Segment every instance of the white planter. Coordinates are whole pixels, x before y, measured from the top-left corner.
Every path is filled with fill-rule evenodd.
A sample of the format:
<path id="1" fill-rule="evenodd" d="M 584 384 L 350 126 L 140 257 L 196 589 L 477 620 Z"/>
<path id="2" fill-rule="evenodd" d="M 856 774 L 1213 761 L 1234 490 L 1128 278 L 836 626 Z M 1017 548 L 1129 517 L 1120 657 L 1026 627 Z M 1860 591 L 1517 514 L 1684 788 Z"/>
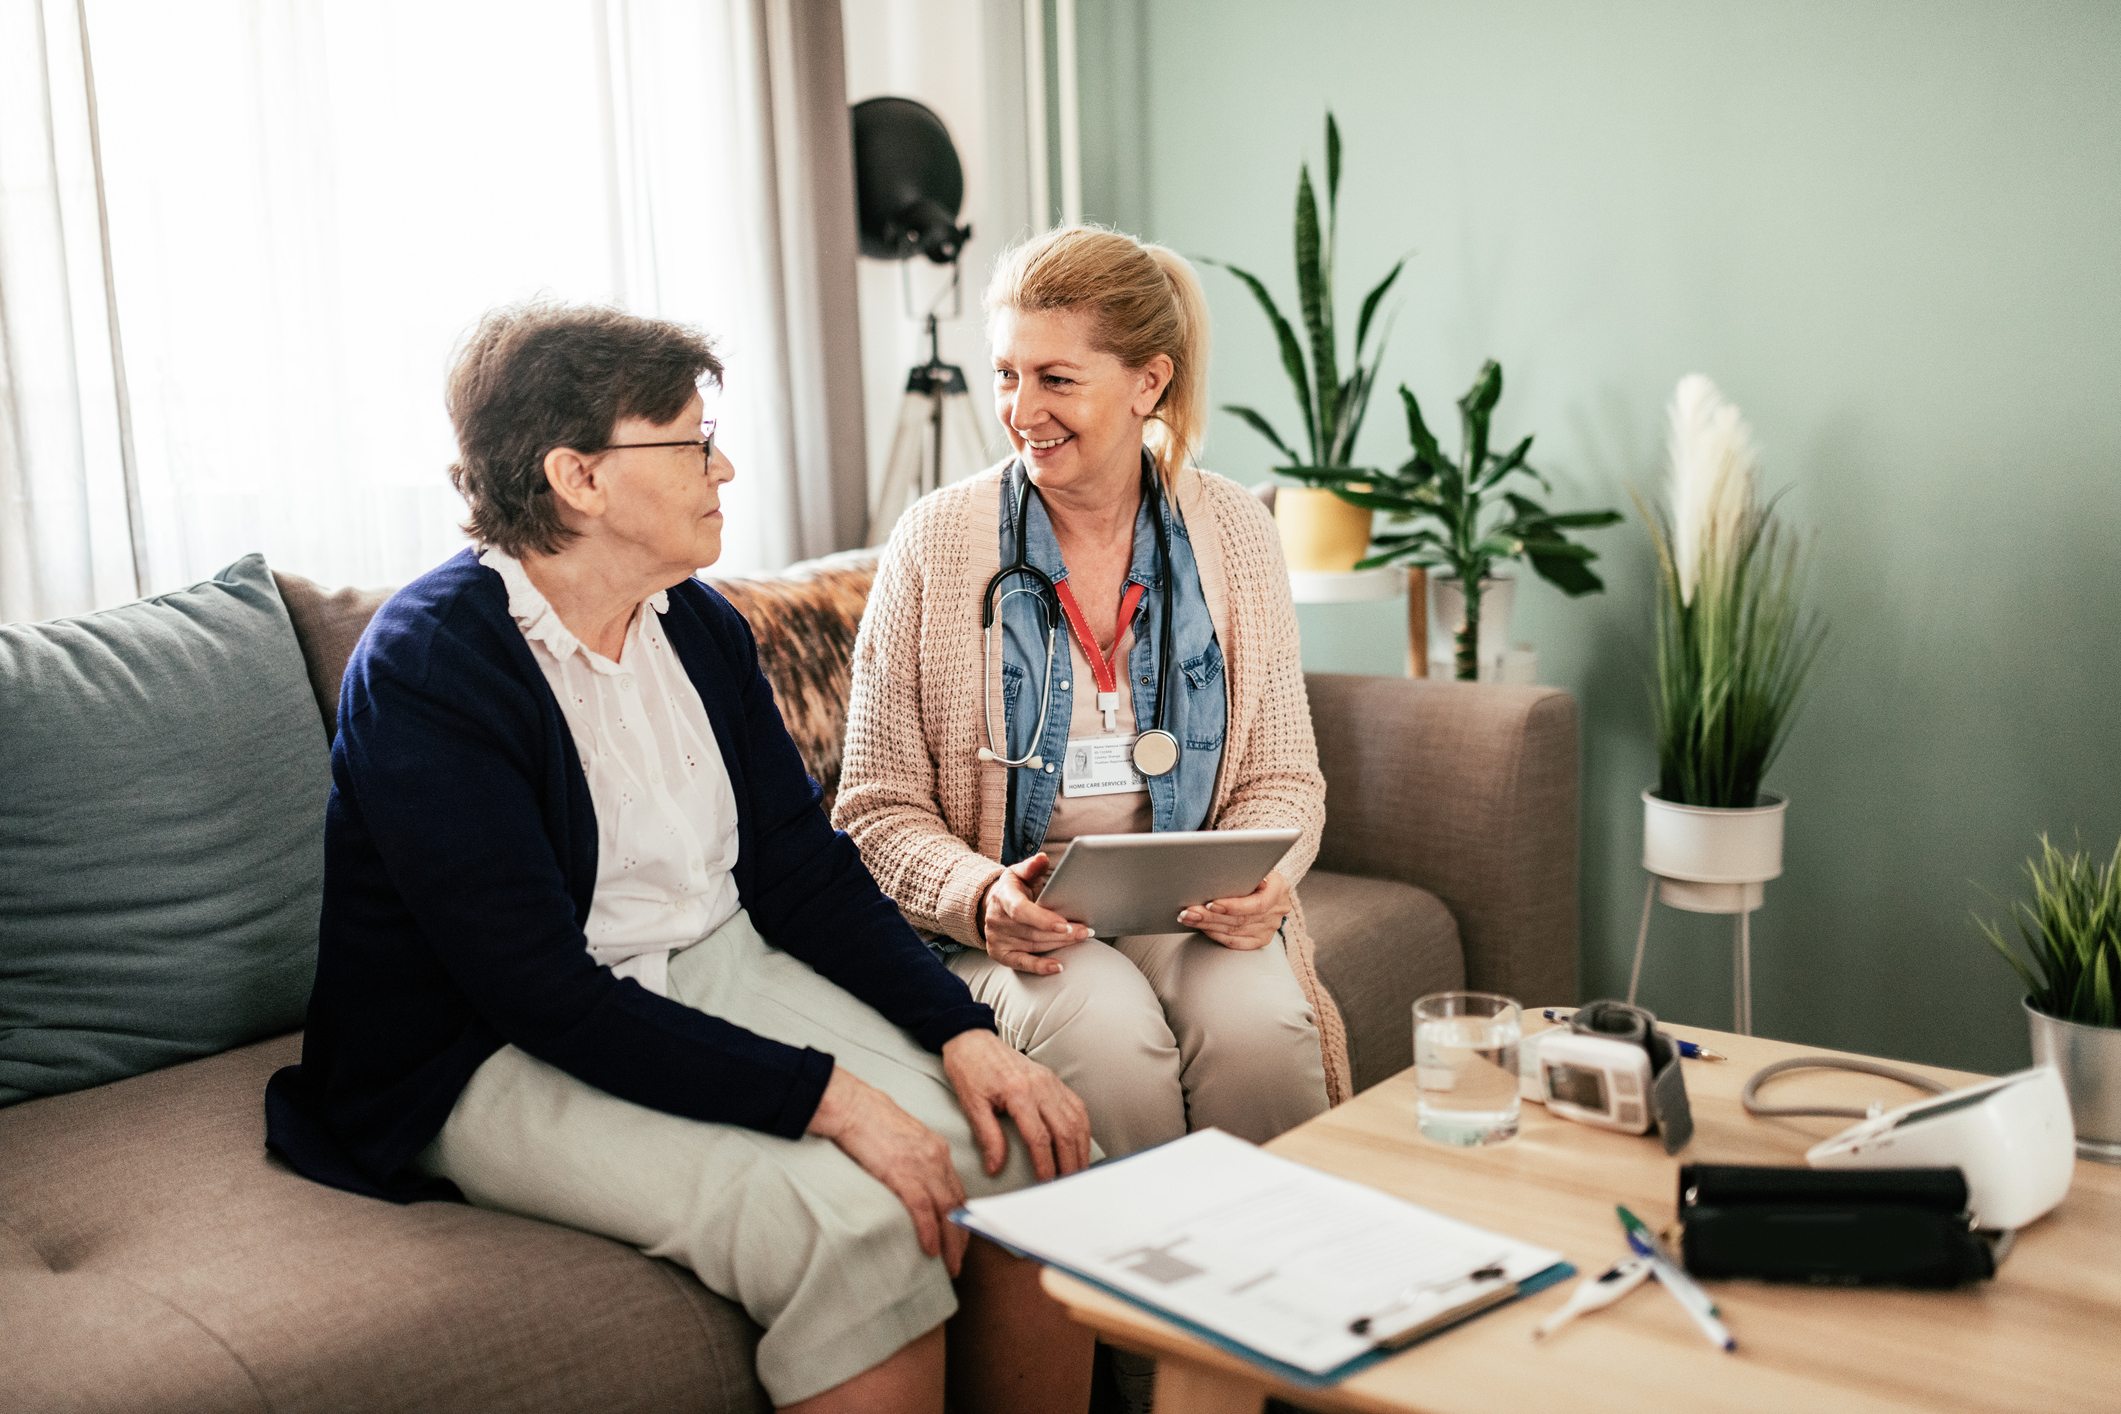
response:
<path id="1" fill-rule="evenodd" d="M 2121 1163 L 2121 1028 L 2098 1027 L 2051 1017 L 2023 1001 L 2030 1025 L 2032 1055 L 2036 1064 L 2054 1064 L 2061 1074 L 2070 1105 L 2078 1155 L 2105 1163 Z"/>
<path id="2" fill-rule="evenodd" d="M 1787 798 L 1774 792 L 1760 792 L 1760 804 L 1750 808 L 1714 808 L 1680 804 L 1660 799 L 1652 789 L 1644 789 L 1643 867 L 1662 880 L 1658 897 L 1669 906 L 1693 912 L 1727 914 L 1754 911 L 1764 903 L 1763 883 L 1783 873 L 1783 842 Z"/>
<path id="3" fill-rule="evenodd" d="M 1502 682 L 1510 643 L 1515 580 L 1505 576 L 1482 579 L 1481 618 L 1478 640 L 1478 680 Z M 1459 578 L 1432 573 L 1429 577 L 1431 592 L 1429 643 L 1430 677 L 1449 679 L 1455 677 L 1457 634 L 1465 615 L 1464 593 Z"/>

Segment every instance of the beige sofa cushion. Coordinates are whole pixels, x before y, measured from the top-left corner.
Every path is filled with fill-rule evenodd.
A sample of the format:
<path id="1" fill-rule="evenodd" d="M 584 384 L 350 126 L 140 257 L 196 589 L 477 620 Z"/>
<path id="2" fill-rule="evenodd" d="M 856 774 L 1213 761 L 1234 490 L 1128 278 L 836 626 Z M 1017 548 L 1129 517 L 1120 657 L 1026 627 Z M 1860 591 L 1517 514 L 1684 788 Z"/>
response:
<path id="1" fill-rule="evenodd" d="M 84 1092 L 19 1104 L 0 1118 L 0 1403 L 41 1410 L 163 1410 L 644 1411 L 765 1408 L 751 1369 L 757 1327 L 681 1269 L 583 1232 L 441 1202 L 401 1207 L 328 1189 L 297 1176 L 264 1152 L 261 1095 L 268 1074 L 298 1058 L 299 1038 L 290 1036 Z"/>
<path id="2" fill-rule="evenodd" d="M 1299 887 L 1306 923 L 1314 939 L 1318 969 L 1346 1024 L 1354 1086 L 1358 1093 L 1412 1064 L 1411 1004 L 1423 994 L 1465 986 L 1465 968 L 1457 923 L 1434 894 L 1402 882 L 1312 869 Z"/>
<path id="3" fill-rule="evenodd" d="M 161 1411 L 165 1414 L 264 1408 L 241 1362 L 206 1330 L 149 1293 L 116 1276 L 90 1271 L 51 1272 L 26 1243 L 0 1228 L 0 1386 L 9 1407 L 37 1411 Z"/>

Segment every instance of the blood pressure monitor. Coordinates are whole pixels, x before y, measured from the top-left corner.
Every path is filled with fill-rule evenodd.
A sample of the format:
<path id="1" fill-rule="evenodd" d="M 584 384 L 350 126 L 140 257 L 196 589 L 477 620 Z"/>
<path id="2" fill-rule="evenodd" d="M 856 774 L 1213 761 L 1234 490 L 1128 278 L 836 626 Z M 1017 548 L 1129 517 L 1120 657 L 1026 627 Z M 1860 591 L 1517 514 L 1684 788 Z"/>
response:
<path id="1" fill-rule="evenodd" d="M 1640 1044 L 1597 1036 L 1557 1030 L 1540 1036 L 1536 1056 L 1535 1098 L 1543 1101 L 1551 1112 L 1563 1118 L 1631 1134 L 1644 1134 L 1651 1128 L 1649 1093 L 1652 1073 L 1649 1057 Z"/>
<path id="2" fill-rule="evenodd" d="M 1636 1136 L 1656 1131 L 1668 1155 L 1679 1153 L 1691 1139 L 1693 1127 L 1677 1043 L 1657 1028 L 1653 1013 L 1615 1000 L 1599 1000 L 1578 1008 L 1565 1025 L 1525 1035 L 1518 1049 L 1520 1098 L 1544 1104 L 1555 1116 Z"/>
<path id="3" fill-rule="evenodd" d="M 1959 1168 L 1965 1176 L 1976 1224 L 1985 1229 L 2016 1230 L 2058 1205 L 2067 1193 L 2076 1167 L 2072 1112 L 2059 1072 L 2049 1064 L 2003 1076 L 1876 1115 L 1807 1150 L 1806 1159 L 1813 1168 L 1851 1169 L 1931 1166 Z"/>

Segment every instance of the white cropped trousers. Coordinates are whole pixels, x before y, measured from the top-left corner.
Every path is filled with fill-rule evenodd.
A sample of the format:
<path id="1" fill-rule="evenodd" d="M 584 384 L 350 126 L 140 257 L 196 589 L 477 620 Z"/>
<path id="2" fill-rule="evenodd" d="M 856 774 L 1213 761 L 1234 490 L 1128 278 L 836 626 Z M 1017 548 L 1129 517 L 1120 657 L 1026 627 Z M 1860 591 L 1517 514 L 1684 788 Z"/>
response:
<path id="1" fill-rule="evenodd" d="M 871 1368 L 956 1313 L 956 1295 L 941 1259 L 922 1255 L 911 1219 L 898 1198 L 830 1141 L 813 1135 L 789 1140 L 730 1125 L 699 1122 L 635 1105 L 582 1082 L 510 1045 L 480 1066 L 418 1166 L 455 1182 L 471 1203 L 600 1233 L 690 1268 L 706 1287 L 740 1304 L 765 1331 L 757 1352 L 757 1374 L 776 1406 L 810 1397 Z M 999 1176 L 986 1176 L 975 1139 L 939 1060 L 871 1008 L 762 938 L 742 910 L 708 938 L 671 956 L 668 974 L 671 998 L 791 1045 L 821 1048 L 947 1140 L 966 1192 L 975 1197 L 1024 1187 L 1035 1178 L 1023 1139 L 1005 1118 L 1010 1157 Z"/>

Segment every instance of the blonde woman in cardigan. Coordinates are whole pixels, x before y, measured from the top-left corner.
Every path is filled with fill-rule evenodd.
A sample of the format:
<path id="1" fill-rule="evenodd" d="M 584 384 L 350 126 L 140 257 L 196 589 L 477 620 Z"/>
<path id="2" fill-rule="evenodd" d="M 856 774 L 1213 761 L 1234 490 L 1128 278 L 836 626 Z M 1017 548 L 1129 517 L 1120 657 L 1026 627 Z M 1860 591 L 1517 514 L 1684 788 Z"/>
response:
<path id="1" fill-rule="evenodd" d="M 850 833 L 878 882 L 997 1017 L 1004 1037 L 1054 1071 L 1089 1104 L 1093 1136 L 1108 1155 L 1124 1154 L 1211 1125 L 1262 1142 L 1348 1095 L 1345 1032 L 1317 974 L 1296 888 L 1318 849 L 1325 803 L 1300 664 L 1297 626 L 1274 524 L 1249 492 L 1189 464 L 1205 421 L 1207 313 L 1195 273 L 1176 253 L 1107 231 L 1068 227 L 1037 237 L 1004 258 L 987 293 L 997 410 L 1017 453 L 1002 465 L 924 498 L 902 517 L 884 557 L 857 642 L 844 768 L 833 822 Z M 1174 934 L 1099 939 L 1032 901 L 1062 846 L 1080 833 L 1297 827 L 1300 839 L 1253 893 L 1187 911 Z M 1160 634 L 1172 633 L 1166 722 L 1184 749 L 1168 774 L 1081 773 L 1067 747 L 1098 739 L 1123 744 L 1155 724 Z M 1043 737 L 1039 705 L 1048 688 L 1044 608 L 1029 576 L 1012 576 L 997 589 L 991 654 L 982 654 L 982 591 L 1019 547 L 1073 602 L 1057 634 Z M 1160 574 L 1172 575 L 1171 624 L 1163 624 Z M 979 759 L 989 745 L 1013 761 L 1038 755 L 1038 766 Z M 1163 517 L 1170 564 L 1159 553 L 1155 516 Z"/>

